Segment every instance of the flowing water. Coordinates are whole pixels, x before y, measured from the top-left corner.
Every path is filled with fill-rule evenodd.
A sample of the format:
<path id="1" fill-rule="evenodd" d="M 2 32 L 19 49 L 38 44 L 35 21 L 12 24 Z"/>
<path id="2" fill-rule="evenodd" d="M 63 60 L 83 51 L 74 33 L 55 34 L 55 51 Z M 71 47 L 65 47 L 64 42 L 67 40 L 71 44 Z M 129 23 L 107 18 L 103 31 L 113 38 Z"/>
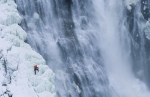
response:
<path id="1" fill-rule="evenodd" d="M 28 43 L 38 52 L 44 57 L 49 67 L 52 68 L 56 75 L 55 83 L 57 92 L 57 97 L 150 97 L 150 93 L 145 83 L 147 83 L 147 76 L 141 77 L 146 73 L 144 62 L 145 51 L 144 46 L 145 41 L 143 37 L 141 23 L 145 19 L 141 20 L 140 11 L 140 1 L 131 11 L 127 10 L 124 0 L 16 0 L 20 14 L 23 16 L 23 20 L 21 24 L 20 24 L 27 33 L 28 37 L 26 42 Z M 141 38 L 140 43 L 137 37 L 133 37 L 137 35 Z M 138 49 L 138 43 L 142 44 L 140 49 Z M 137 55 L 141 55 L 143 57 L 137 57 Z M 138 59 L 138 62 L 134 62 Z M 138 73 L 143 71 L 144 73 Z"/>

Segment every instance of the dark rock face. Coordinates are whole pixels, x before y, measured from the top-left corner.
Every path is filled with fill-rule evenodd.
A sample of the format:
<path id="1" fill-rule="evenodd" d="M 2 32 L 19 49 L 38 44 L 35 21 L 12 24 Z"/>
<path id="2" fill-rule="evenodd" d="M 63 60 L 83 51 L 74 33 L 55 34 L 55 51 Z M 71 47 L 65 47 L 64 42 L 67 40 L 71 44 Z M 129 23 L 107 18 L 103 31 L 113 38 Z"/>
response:
<path id="1" fill-rule="evenodd" d="M 150 40 L 146 38 L 145 34 L 143 35 L 144 41 L 143 47 L 145 51 L 144 54 L 146 55 L 144 57 L 145 59 L 143 63 L 145 64 L 144 69 L 145 67 L 145 77 L 147 78 L 145 78 L 148 85 L 150 88 L 150 76 L 149 78 L 150 72 L 150 64 L 149 66 L 150 62 Z M 150 0 L 141 0 L 141 12 L 143 16 L 146 21 L 150 18 Z"/>
<path id="2" fill-rule="evenodd" d="M 135 75 L 141 79 L 141 80 L 145 81 L 148 85 L 150 88 L 150 76 L 149 78 L 150 72 L 150 49 L 149 51 L 150 45 L 150 40 L 146 38 L 145 31 L 144 33 L 144 28 L 141 26 L 146 24 L 146 22 L 150 16 L 150 1 L 148 0 L 142 0 L 136 5 L 132 5 L 132 9 L 131 11 L 127 10 L 127 16 L 128 14 L 127 20 L 128 26 L 129 24 L 129 29 L 131 36 L 131 52 L 133 65 L 133 69 L 135 73 Z M 139 16 L 138 13 L 142 13 L 142 16 Z"/>
<path id="3" fill-rule="evenodd" d="M 144 19 L 148 20 L 148 19 L 150 16 L 150 1 L 148 0 L 141 0 L 141 11 L 144 17 Z"/>

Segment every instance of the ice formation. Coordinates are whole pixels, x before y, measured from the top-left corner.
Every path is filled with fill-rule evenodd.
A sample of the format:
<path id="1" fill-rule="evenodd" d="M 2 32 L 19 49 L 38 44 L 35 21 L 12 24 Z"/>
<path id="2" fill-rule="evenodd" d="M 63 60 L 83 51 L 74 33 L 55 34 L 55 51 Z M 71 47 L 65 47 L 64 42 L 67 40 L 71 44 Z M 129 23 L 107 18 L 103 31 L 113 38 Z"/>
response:
<path id="1" fill-rule="evenodd" d="M 146 22 L 144 30 L 146 37 L 146 38 L 150 40 L 150 19 Z"/>
<path id="2" fill-rule="evenodd" d="M 32 49 L 29 45 L 24 42 L 25 41 L 27 36 L 25 31 L 18 25 L 21 21 L 22 19 L 17 10 L 17 7 L 14 1 L 15 0 L 0 0 L 0 97 L 54 97 L 56 93 L 55 91 L 54 80 L 55 75 L 51 69 L 49 69 L 41 55 L 40 55 L 34 51 Z M 37 75 L 34 75 L 33 65 L 37 64 L 39 68 L 39 72 L 37 72 Z"/>
<path id="3" fill-rule="evenodd" d="M 132 9 L 132 5 L 134 5 L 138 2 L 140 1 L 138 0 L 125 0 L 125 4 L 126 4 L 128 10 L 131 10 Z"/>

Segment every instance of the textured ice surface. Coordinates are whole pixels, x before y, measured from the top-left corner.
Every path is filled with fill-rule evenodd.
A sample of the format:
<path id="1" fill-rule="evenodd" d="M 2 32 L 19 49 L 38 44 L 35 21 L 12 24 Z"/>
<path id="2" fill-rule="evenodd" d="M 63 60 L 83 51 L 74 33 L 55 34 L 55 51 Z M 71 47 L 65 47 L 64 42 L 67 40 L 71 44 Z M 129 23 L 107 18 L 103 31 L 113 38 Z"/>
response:
<path id="1" fill-rule="evenodd" d="M 11 95 L 13 95 L 13 97 L 53 97 L 55 96 L 55 92 L 54 79 L 55 75 L 51 69 L 50 70 L 46 64 L 45 66 L 46 63 L 42 56 L 37 53 L 34 51 L 32 49 L 29 45 L 24 42 L 26 39 L 27 35 L 25 31 L 18 25 L 21 21 L 21 19 L 22 19 L 18 13 L 16 3 L 12 0 L 0 0 L 0 96 L 3 97 L 7 97 Z M 37 75 L 34 75 L 33 65 L 37 64 L 39 68 L 39 72 L 37 72 Z M 36 13 L 34 17 L 37 17 Z"/>
<path id="2" fill-rule="evenodd" d="M 150 18 L 146 23 L 144 31 L 147 38 L 150 40 Z"/>
<path id="3" fill-rule="evenodd" d="M 126 4 L 128 10 L 131 10 L 132 9 L 132 5 L 134 5 L 141 0 L 125 0 L 125 4 Z"/>

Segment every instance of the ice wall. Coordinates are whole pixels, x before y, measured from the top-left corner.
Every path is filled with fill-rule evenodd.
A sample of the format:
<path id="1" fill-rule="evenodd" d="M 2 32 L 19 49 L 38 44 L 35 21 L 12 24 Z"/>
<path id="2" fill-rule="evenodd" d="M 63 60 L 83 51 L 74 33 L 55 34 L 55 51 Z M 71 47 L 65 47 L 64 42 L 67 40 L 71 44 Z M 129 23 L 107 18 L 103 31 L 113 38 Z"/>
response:
<path id="1" fill-rule="evenodd" d="M 124 0 L 127 7 L 127 9 L 131 10 L 133 5 L 134 5 L 141 0 Z"/>
<path id="2" fill-rule="evenodd" d="M 22 19 L 17 10 L 17 6 L 14 1 L 15 0 L 0 0 L 0 97 L 53 97 L 55 96 L 55 92 L 54 79 L 55 75 L 52 70 L 48 68 L 45 61 L 42 57 L 42 56 L 37 53 L 34 51 L 32 49 L 29 45 L 24 42 L 26 39 L 27 35 L 25 31 L 18 25 L 21 21 Z M 36 64 L 39 68 L 39 72 L 35 76 L 34 73 L 33 66 Z"/>

